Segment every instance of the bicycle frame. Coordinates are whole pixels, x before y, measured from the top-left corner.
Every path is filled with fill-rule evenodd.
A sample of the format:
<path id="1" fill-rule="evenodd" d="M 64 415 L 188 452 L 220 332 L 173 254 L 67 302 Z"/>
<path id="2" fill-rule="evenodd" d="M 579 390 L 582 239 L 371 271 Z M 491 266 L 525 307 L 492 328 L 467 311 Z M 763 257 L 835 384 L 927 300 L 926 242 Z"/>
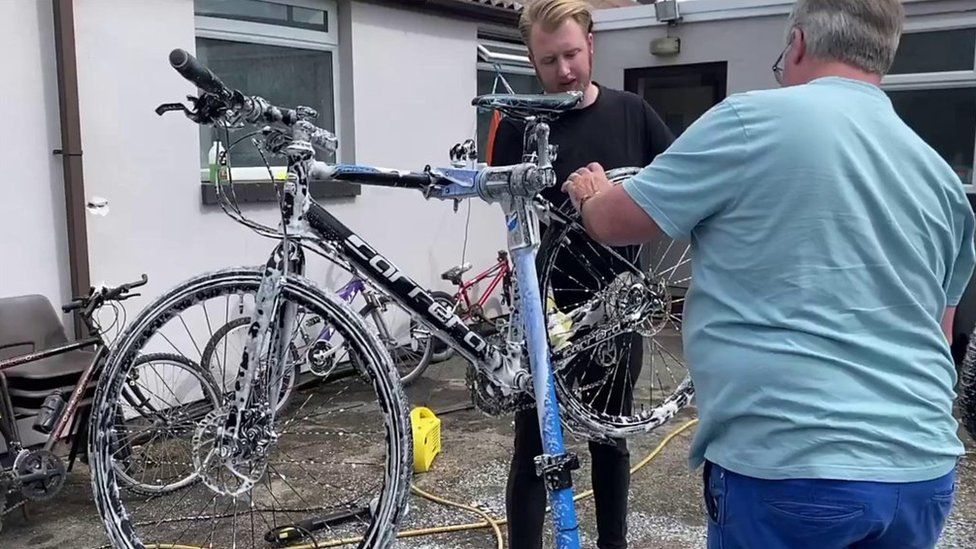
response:
<path id="1" fill-rule="evenodd" d="M 75 415 L 89 383 L 97 373 L 107 353 L 107 348 L 101 338 L 93 337 L 80 341 L 71 343 L 58 347 L 5 360 L 0 362 L 0 372 L 21 365 L 56 356 L 94 345 L 98 347 L 89 365 L 82 373 L 66 404 L 65 408 L 44 444 L 44 450 L 51 451 L 56 443 L 62 438 L 69 423 L 74 420 Z M 10 425 L 13 430 L 10 434 L 16 438 L 12 441 L 8 440 L 8 447 L 11 442 L 21 442 L 10 402 L 4 402 L 3 415 L 10 417 Z M 7 394 L 6 385 L 2 393 Z"/>
<path id="2" fill-rule="evenodd" d="M 381 303 L 375 292 L 370 290 L 363 279 L 355 276 L 335 293 L 344 301 L 351 304 L 360 294 L 364 295 L 367 303 L 379 307 Z M 393 342 L 393 338 L 390 334 L 388 326 L 384 323 L 382 318 L 378 316 L 374 313 L 374 321 L 379 332 L 380 339 L 385 343 Z M 326 324 L 314 340 L 327 342 L 331 341 L 334 331 L 330 325 Z"/>
<path id="3" fill-rule="evenodd" d="M 360 279 L 355 277 L 347 283 L 341 288 L 335 292 L 341 299 L 347 303 L 351 303 L 357 296 L 365 290 L 365 283 Z M 315 340 L 320 341 L 330 341 L 333 333 L 331 325 L 325 325 Z"/>

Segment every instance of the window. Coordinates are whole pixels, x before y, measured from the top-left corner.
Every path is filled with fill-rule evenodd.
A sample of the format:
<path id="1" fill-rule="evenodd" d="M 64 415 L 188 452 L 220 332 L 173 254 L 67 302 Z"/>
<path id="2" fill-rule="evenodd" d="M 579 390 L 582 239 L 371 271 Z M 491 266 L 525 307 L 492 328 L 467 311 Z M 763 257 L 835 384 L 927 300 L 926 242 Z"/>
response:
<path id="1" fill-rule="evenodd" d="M 543 89 L 536 77 L 525 46 L 516 43 L 487 40 L 480 40 L 477 50 L 477 95 L 495 93 L 507 93 L 506 82 L 514 93 L 529 94 L 543 93 Z M 477 115 L 477 141 L 479 161 L 485 161 L 488 135 L 492 113 L 479 111 Z"/>
<path id="2" fill-rule="evenodd" d="M 896 111 L 913 129 L 921 137 L 945 159 L 957 174 L 965 185 L 971 185 L 974 181 L 973 167 L 976 148 L 976 86 L 944 89 L 924 89 L 893 91 L 888 92 Z"/>
<path id="3" fill-rule="evenodd" d="M 196 15 L 285 26 L 328 32 L 330 23 L 329 14 L 327 10 L 281 4 L 260 0 L 197 0 L 195 6 Z"/>
<path id="4" fill-rule="evenodd" d="M 908 28 L 902 38 L 890 73 L 881 83 L 888 94 L 896 111 L 909 126 L 946 160 L 957 174 L 968 192 L 976 192 L 974 168 L 976 161 L 976 16 L 961 16 L 953 21 L 954 28 Z"/>
<path id="5" fill-rule="evenodd" d="M 229 86 L 264 98 L 273 104 L 289 107 L 300 105 L 314 108 L 319 114 L 315 124 L 334 133 L 337 127 L 337 33 L 333 26 L 336 20 L 335 2 L 322 0 L 196 0 L 196 53 L 201 62 L 208 66 Z M 258 152 L 245 142 L 232 151 L 233 177 L 238 180 L 267 180 L 267 170 Z M 223 132 L 209 127 L 200 127 L 200 158 L 203 180 L 208 179 L 208 153 L 215 139 L 224 140 Z M 284 176 L 284 161 L 280 158 L 269 158 L 277 178 Z"/>
<path id="6" fill-rule="evenodd" d="M 976 64 L 976 28 L 925 32 L 907 33 L 902 36 L 890 74 L 904 74 L 938 72 L 962 70 L 972 70 Z"/>

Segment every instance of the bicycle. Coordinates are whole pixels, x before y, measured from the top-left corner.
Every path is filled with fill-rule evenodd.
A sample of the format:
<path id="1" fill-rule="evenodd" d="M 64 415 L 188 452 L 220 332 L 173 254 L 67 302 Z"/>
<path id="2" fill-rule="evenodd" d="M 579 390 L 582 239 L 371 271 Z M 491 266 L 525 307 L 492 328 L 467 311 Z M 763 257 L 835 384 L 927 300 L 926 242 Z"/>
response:
<path id="1" fill-rule="evenodd" d="M 337 296 L 350 305 L 361 295 L 365 302 L 358 314 L 372 323 L 379 338 L 391 356 L 405 386 L 419 377 L 433 357 L 432 340 L 429 333 L 414 320 L 404 324 L 402 316 L 406 313 L 388 297 L 374 289 L 360 277 L 354 276 L 335 292 Z M 289 348 L 290 366 L 286 367 L 278 404 L 279 410 L 287 404 L 301 374 L 302 365 L 307 365 L 308 372 L 317 378 L 326 381 L 354 371 L 348 364 L 349 356 L 343 345 L 332 342 L 334 330 L 319 317 L 312 315 L 299 326 Z M 245 311 L 242 302 L 235 318 L 217 329 L 204 348 L 200 366 L 210 371 L 226 394 L 233 391 L 234 374 L 243 351 L 253 311 Z M 228 371 L 228 365 L 233 365 L 234 371 Z"/>
<path id="2" fill-rule="evenodd" d="M 972 439 L 976 440 L 976 329 L 969 337 L 966 346 L 965 354 L 958 368 L 958 384 L 956 388 L 962 424 Z"/>
<path id="3" fill-rule="evenodd" d="M 442 279 L 452 283 L 458 289 L 453 294 L 442 291 L 432 291 L 431 295 L 437 301 L 453 310 L 465 322 L 482 335 L 488 335 L 501 332 L 504 328 L 512 302 L 513 287 L 511 266 L 508 259 L 508 251 L 500 250 L 497 255 L 496 262 L 473 278 L 466 281 L 462 280 L 462 275 L 473 268 L 472 264 L 467 262 L 453 267 L 440 275 Z M 432 358 L 424 367 L 433 362 L 440 362 L 453 357 L 453 349 L 441 340 L 434 340 Z M 500 284 L 501 290 L 501 301 L 502 311 L 497 315 L 490 318 L 485 314 L 485 306 Z M 480 295 L 473 303 L 469 293 L 472 288 L 489 278 L 488 286 Z M 423 370 L 418 367 L 415 377 L 421 375 Z"/>
<path id="4" fill-rule="evenodd" d="M 485 395 L 503 402 L 527 393 L 545 405 L 538 407 L 545 452 L 536 462 L 551 494 L 559 548 L 579 546 L 570 475 L 579 462 L 563 450 L 558 406 L 566 405 L 565 424 L 575 431 L 596 438 L 648 431 L 666 421 L 692 397 L 689 381 L 680 382 L 659 404 L 635 414 L 596 414 L 551 381 L 574 356 L 617 335 L 601 325 L 646 327 L 646 317 L 665 314 L 661 299 L 651 304 L 617 299 L 608 310 L 606 292 L 572 310 L 574 342 L 553 353 L 551 370 L 535 262 L 538 239 L 538 214 L 531 197 L 556 182 L 548 158 L 548 121 L 578 104 L 580 94 L 544 96 L 485 96 L 475 100 L 475 106 L 501 109 L 509 115 L 537 120 L 532 127 L 537 156 L 534 162 L 473 170 L 428 168 L 419 173 L 362 166 L 333 166 L 314 161 L 314 154 L 335 151 L 334 136 L 308 122 L 316 116 L 311 109 L 286 110 L 229 88 L 183 50 L 174 50 L 169 62 L 202 91 L 189 108 L 182 104 L 161 105 L 156 112 L 181 111 L 196 123 L 224 125 L 261 124 L 262 150 L 287 157 L 289 175 L 279 202 L 282 218 L 279 230 L 261 226 L 225 209 L 233 218 L 280 243 L 263 269 L 230 269 L 189 279 L 149 305 L 119 338 L 98 388 L 90 447 L 96 502 L 111 541 L 120 547 L 144 547 L 145 541 L 211 544 L 216 540 L 260 539 L 303 538 L 318 544 L 319 528 L 365 547 L 388 547 L 405 513 L 412 456 L 405 400 L 395 367 L 378 339 L 347 304 L 301 277 L 306 249 L 354 267 L 476 367 Z M 195 325 L 202 326 L 234 295 L 253 299 L 255 312 L 232 397 L 196 426 L 193 461 L 202 481 L 179 498 L 189 502 L 190 515 L 156 520 L 148 501 L 130 505 L 120 494 L 102 428 L 114 417 L 122 379 L 132 356 L 154 345 L 171 319 L 186 325 L 183 313 L 202 303 Z M 361 238 L 307 196 L 309 178 L 421 190 L 427 198 L 454 200 L 478 198 L 504 206 L 518 289 L 504 344 L 490 344 Z M 352 401 L 345 397 L 357 388 L 328 386 L 331 408 L 301 416 L 307 401 L 287 418 L 275 415 L 289 339 L 308 313 L 328 321 L 343 340 L 368 391 Z M 354 442 L 342 423 L 315 435 L 334 454 L 342 450 L 372 456 L 351 469 L 343 461 L 290 458 L 312 434 L 298 430 L 310 417 L 353 410 L 356 428 L 378 430 L 358 433 Z M 327 481 L 334 476 L 354 487 L 377 488 L 376 496 L 351 495 Z M 630 295 L 645 275 L 638 268 L 623 293 Z M 359 417 L 369 411 L 378 414 L 377 419 Z M 203 521 L 202 532 L 193 527 Z"/>
<path id="5" fill-rule="evenodd" d="M 115 287 L 92 288 L 87 296 L 76 298 L 61 308 L 66 313 L 77 311 L 88 336 L 77 342 L 67 342 L 61 334 L 63 344 L 0 361 L 0 431 L 9 454 L 14 458 L 11 466 L 0 471 L 0 517 L 31 501 L 48 501 L 61 491 L 77 457 L 86 458 L 83 454 L 90 382 L 101 375 L 108 349 L 105 332 L 94 317 L 100 309 L 140 295 L 130 291 L 148 283 L 144 274 L 140 280 Z M 178 355 L 156 353 L 138 356 L 132 363 L 129 375 L 122 382 L 123 413 L 128 417 L 124 428 L 119 415 L 110 425 L 113 467 L 123 487 L 135 493 L 157 495 L 180 489 L 196 481 L 196 475 L 185 470 L 167 475 L 145 460 L 139 449 L 140 441 L 163 435 L 154 426 L 165 424 L 172 427 L 171 435 L 209 412 L 217 400 L 213 382 L 199 366 Z M 10 388 L 13 383 L 34 394 L 45 380 L 60 384 L 68 383 L 74 385 L 66 402 L 60 390 L 48 391 L 34 421 L 33 429 L 47 436 L 41 448 L 25 448 L 17 424 L 18 414 Z M 179 380 L 182 390 L 195 394 L 187 383 L 196 384 L 198 398 L 185 403 L 171 391 L 162 392 L 160 387 Z M 66 437 L 70 438 L 69 456 L 64 460 L 53 452 L 57 443 Z M 21 301 L 17 310 L 43 315 L 34 302 Z M 166 439 L 171 450 L 178 450 L 178 436 Z M 11 495 L 20 495 L 20 501 L 8 507 L 6 502 Z M 26 334 L 7 334 L 9 338 L 30 339 Z"/>

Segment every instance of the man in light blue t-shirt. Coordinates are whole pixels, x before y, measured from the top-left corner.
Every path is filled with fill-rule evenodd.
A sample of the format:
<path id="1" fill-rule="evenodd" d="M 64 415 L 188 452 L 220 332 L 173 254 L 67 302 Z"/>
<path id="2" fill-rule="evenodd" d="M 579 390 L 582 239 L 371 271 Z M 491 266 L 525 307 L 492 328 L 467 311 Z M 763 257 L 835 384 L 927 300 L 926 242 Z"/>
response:
<path id="1" fill-rule="evenodd" d="M 891 65 L 901 32 L 903 10 L 898 0 L 799 0 L 789 20 L 787 46 L 772 70 L 784 88 L 733 95 L 706 113 L 647 168 L 621 186 L 610 186 L 599 164 L 579 169 L 564 185 L 592 237 L 613 246 L 647 241 L 662 231 L 672 238 L 691 238 L 694 282 L 685 306 L 684 347 L 697 393 L 700 421 L 689 459 L 694 468 L 704 463 L 710 548 L 909 548 L 934 546 L 952 503 L 955 464 L 963 450 L 952 413 L 955 373 L 949 345 L 953 314 L 974 268 L 974 216 L 955 172 L 898 117 L 878 83 Z"/>

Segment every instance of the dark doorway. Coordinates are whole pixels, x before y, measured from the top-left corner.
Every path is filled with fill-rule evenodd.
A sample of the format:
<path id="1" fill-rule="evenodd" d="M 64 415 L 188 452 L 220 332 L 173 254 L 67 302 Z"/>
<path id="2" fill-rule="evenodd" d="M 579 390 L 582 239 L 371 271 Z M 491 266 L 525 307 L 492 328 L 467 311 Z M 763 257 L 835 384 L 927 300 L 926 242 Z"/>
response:
<path id="1" fill-rule="evenodd" d="M 722 62 L 628 69 L 624 70 L 625 89 L 643 97 L 656 111 L 675 135 L 679 135 L 705 112 L 726 97 L 727 89 L 727 62 Z"/>

